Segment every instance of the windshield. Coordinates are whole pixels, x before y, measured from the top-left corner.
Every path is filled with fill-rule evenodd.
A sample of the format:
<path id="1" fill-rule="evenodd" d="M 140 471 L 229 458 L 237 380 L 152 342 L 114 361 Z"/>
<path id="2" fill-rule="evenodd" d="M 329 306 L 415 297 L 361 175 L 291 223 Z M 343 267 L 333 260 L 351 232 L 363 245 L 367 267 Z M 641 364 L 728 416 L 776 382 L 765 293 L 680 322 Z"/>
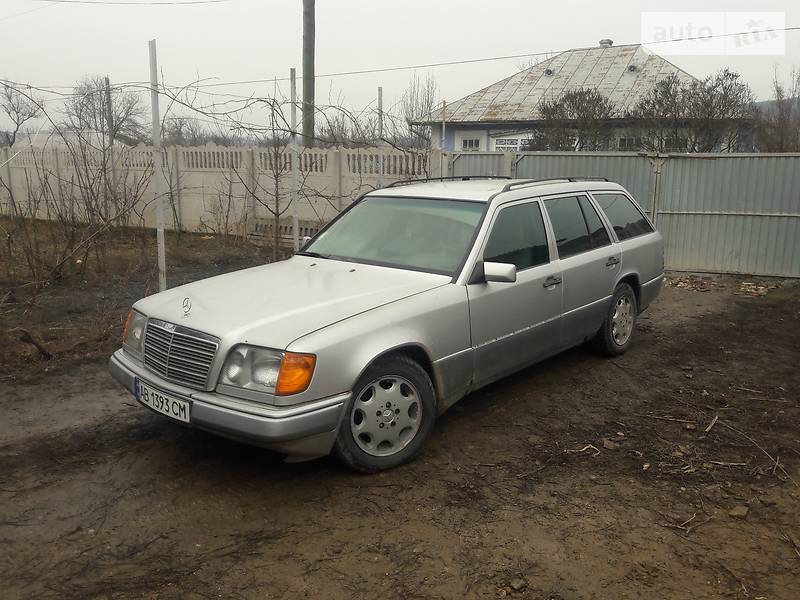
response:
<path id="1" fill-rule="evenodd" d="M 484 209 L 485 203 L 453 200 L 438 200 L 402 197 L 367 197 L 352 208 L 317 237 L 304 251 L 325 257 L 453 275 L 467 250 Z"/>

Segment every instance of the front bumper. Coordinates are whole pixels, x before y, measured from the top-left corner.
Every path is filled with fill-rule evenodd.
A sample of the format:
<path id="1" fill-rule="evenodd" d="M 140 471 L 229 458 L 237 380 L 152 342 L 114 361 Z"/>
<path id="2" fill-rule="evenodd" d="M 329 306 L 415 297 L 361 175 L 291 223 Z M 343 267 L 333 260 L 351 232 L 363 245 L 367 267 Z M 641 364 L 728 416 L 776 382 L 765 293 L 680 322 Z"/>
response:
<path id="1" fill-rule="evenodd" d="M 120 349 L 112 355 L 109 365 L 112 376 L 135 396 L 137 378 L 162 391 L 190 403 L 190 426 L 248 443 L 266 447 L 287 454 L 289 459 L 300 460 L 315 458 L 330 453 L 336 436 L 343 409 L 350 396 L 349 392 L 289 407 L 274 407 L 214 393 L 195 390 L 170 382 L 151 372 L 128 356 Z"/>

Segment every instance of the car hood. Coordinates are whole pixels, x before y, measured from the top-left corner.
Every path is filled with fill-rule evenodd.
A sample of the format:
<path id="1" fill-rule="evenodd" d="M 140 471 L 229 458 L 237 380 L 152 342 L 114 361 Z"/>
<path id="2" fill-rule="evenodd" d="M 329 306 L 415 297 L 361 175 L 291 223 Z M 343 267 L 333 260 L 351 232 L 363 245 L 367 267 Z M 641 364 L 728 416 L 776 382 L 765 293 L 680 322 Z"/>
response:
<path id="1" fill-rule="evenodd" d="M 444 285 L 452 281 L 448 276 L 377 266 L 299 256 L 288 260 L 217 276 L 178 287 L 144 298 L 135 304 L 135 308 L 146 315 L 211 334 L 222 339 L 227 345 L 241 342 L 282 349 L 299 337 L 341 320 L 388 303 Z"/>

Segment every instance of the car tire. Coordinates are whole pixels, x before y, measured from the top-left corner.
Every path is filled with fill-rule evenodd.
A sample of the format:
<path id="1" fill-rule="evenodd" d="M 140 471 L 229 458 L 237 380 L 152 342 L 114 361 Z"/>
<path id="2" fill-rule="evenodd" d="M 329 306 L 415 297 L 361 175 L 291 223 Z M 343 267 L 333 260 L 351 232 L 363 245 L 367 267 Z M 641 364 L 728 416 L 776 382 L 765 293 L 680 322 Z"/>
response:
<path id="1" fill-rule="evenodd" d="M 606 316 L 601 327 L 591 342 L 593 349 L 606 356 L 617 356 L 626 352 L 632 343 L 638 311 L 638 306 L 636 296 L 630 285 L 623 282 L 616 287 Z"/>
<path id="2" fill-rule="evenodd" d="M 354 387 L 338 432 L 334 452 L 341 461 L 352 469 L 366 473 L 372 473 L 398 466 L 411 460 L 418 454 L 432 433 L 436 417 L 436 398 L 434 388 L 426 371 L 415 361 L 405 356 L 397 355 L 380 359 L 367 368 Z"/>

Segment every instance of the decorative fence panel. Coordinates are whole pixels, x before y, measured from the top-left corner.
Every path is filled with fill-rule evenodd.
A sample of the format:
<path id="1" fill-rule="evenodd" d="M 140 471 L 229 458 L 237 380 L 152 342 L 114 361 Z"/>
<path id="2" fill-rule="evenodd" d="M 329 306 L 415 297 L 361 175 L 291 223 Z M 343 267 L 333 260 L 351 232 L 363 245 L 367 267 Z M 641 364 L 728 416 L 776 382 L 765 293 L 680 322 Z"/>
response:
<path id="1" fill-rule="evenodd" d="M 185 230 L 237 233 L 255 233 L 256 223 L 273 223 L 275 213 L 289 222 L 295 213 L 301 222 L 323 225 L 361 194 L 399 180 L 440 176 L 439 166 L 447 163 L 427 152 L 406 152 L 390 148 L 324 149 L 201 146 L 197 147 L 169 147 L 162 150 L 163 188 L 166 199 L 165 223 L 168 228 L 180 227 Z M 128 222 L 154 226 L 156 219 L 152 148 L 144 146 L 98 149 L 56 145 L 50 147 L 0 148 L 0 214 L 12 214 L 10 202 L 14 197 L 16 210 L 40 218 L 62 218 L 63 207 L 74 206 L 75 220 L 91 220 L 99 215 L 114 216 L 123 213 Z"/>

